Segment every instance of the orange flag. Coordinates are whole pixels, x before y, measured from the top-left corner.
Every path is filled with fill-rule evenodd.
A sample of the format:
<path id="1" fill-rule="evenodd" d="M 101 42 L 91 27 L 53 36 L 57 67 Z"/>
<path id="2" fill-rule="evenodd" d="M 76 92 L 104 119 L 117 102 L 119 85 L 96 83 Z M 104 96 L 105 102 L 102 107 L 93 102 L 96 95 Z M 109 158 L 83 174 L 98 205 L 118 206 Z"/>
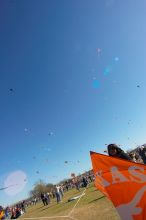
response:
<path id="1" fill-rule="evenodd" d="M 142 164 L 136 163 L 129 161 L 100 154 L 94 152 L 90 152 L 95 178 L 95 186 L 111 200 L 115 206 L 122 220 L 146 220 L 146 166 Z"/>

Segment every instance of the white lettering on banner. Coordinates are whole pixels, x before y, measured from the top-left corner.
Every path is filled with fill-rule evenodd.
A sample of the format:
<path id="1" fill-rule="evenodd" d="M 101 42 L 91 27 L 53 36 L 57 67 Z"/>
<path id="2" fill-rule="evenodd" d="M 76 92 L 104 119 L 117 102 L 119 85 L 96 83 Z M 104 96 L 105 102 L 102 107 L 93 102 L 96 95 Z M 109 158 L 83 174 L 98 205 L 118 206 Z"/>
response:
<path id="1" fill-rule="evenodd" d="M 129 172 L 132 176 L 130 176 L 130 179 L 135 182 L 141 183 L 146 182 L 146 175 L 144 174 L 143 174 L 144 172 L 145 171 L 143 167 L 135 166 L 131 166 L 131 168 L 130 166 L 128 170 Z M 138 171 L 142 171 L 140 172 Z M 143 172 L 142 174 L 141 172 L 142 172 Z M 134 178 L 135 177 L 137 178 Z"/>
<path id="2" fill-rule="evenodd" d="M 119 183 L 133 181 L 133 182 L 142 183 L 146 182 L 146 174 L 144 174 L 144 170 L 145 171 L 143 167 L 135 166 L 130 166 L 127 171 L 129 172 L 129 179 L 125 176 L 117 169 L 119 168 L 115 166 L 110 168 L 109 173 L 111 173 L 112 181 L 113 182 L 108 182 L 103 176 L 102 170 L 97 171 L 96 173 L 96 177 L 100 178 L 97 180 L 98 182 L 101 181 L 101 184 L 105 187 L 110 186 L 108 185 Z"/>
<path id="3" fill-rule="evenodd" d="M 117 207 L 116 208 L 120 215 L 122 219 L 123 220 L 134 220 L 133 214 L 134 215 L 140 215 L 138 214 L 142 213 L 142 209 L 141 207 L 137 207 L 137 206 L 144 194 L 146 190 L 146 186 L 144 186 L 138 191 L 137 191 L 134 197 L 129 203 L 123 204 L 122 204 Z"/>
<path id="4" fill-rule="evenodd" d="M 98 177 L 102 183 L 103 186 L 106 187 L 110 185 L 110 183 L 102 177 L 102 170 L 96 172 L 96 177 Z"/>
<path id="5" fill-rule="evenodd" d="M 110 171 L 111 169 L 112 179 L 113 179 L 112 184 L 114 184 L 123 182 L 127 182 L 130 180 L 124 176 L 118 169 L 117 167 L 111 167 Z"/>

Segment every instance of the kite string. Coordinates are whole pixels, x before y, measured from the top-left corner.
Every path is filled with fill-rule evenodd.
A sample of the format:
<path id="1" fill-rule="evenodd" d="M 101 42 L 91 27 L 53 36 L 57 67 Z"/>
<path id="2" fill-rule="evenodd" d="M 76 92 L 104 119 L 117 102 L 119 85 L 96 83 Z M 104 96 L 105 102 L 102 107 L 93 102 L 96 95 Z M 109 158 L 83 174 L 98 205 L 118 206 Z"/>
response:
<path id="1" fill-rule="evenodd" d="M 68 216 L 69 217 L 70 217 L 77 205 L 83 196 L 86 190 L 86 188 L 81 195 L 77 202 L 69 213 Z"/>

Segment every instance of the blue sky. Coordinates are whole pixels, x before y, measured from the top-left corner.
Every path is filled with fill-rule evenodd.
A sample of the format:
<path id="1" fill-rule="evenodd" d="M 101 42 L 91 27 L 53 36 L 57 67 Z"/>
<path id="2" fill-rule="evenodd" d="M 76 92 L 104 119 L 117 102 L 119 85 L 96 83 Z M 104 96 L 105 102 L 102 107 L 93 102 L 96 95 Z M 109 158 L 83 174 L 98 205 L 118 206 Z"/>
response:
<path id="1" fill-rule="evenodd" d="M 145 12 L 146 2 L 142 0 L 132 0 L 124 1 L 120 0 L 72 1 L 64 0 L 60 1 L 54 0 L 23 0 L 19 1 L 8 0 L 0 2 L 0 119 L 0 148 L 1 152 L 0 189 L 11 174 L 16 171 L 23 171 L 27 176 L 26 186 L 16 195 L 11 196 L 5 191 L 0 191 L 0 204 L 5 205 L 26 197 L 36 181 L 42 179 L 46 182 L 54 183 L 64 178 L 70 177 L 70 172 L 80 173 L 92 167 L 88 151 L 92 150 L 102 153 L 106 147 L 105 144 L 114 142 L 122 145 L 125 150 L 146 142 L 146 104 L 144 96 L 146 92 L 146 67 L 145 63 L 146 51 L 146 29 L 145 24 L 146 16 Z M 70 161 L 66 165 L 63 161 Z"/>

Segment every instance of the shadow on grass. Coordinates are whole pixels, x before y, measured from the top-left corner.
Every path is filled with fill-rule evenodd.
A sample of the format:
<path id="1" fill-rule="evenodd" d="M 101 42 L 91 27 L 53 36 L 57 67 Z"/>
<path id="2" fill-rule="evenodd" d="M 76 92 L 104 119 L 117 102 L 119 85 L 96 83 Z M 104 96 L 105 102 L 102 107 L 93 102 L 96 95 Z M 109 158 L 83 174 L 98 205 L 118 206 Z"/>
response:
<path id="1" fill-rule="evenodd" d="M 107 196 L 102 196 L 98 198 L 89 202 L 90 203 L 96 202 L 97 201 L 101 199 L 106 197 Z"/>
<path id="2" fill-rule="evenodd" d="M 40 209 L 44 207 L 44 205 L 38 208 L 36 209 Z"/>
<path id="3" fill-rule="evenodd" d="M 39 211 L 41 212 L 45 211 L 45 210 L 53 207 L 57 205 L 55 204 L 51 206 L 47 205 L 49 206 L 45 206 L 47 207 Z"/>

